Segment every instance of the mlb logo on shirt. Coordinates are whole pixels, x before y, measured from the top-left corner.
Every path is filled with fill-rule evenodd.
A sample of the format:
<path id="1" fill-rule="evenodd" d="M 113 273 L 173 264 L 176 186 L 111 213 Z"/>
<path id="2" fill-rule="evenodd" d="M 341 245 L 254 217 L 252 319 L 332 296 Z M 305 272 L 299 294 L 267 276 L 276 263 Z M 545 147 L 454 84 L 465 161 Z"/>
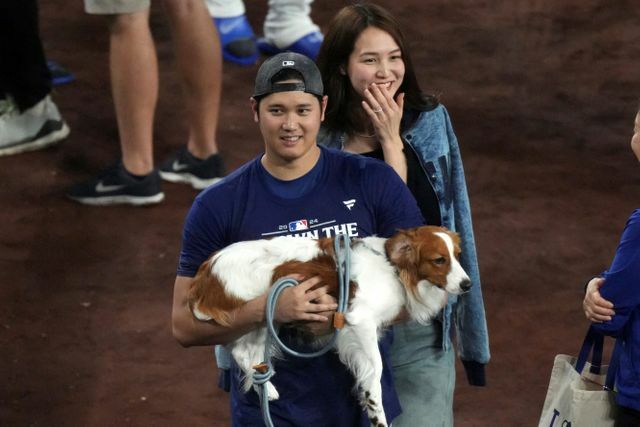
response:
<path id="1" fill-rule="evenodd" d="M 293 232 L 296 231 L 306 230 L 309 228 L 308 225 L 308 221 L 305 219 L 300 219 L 302 220 L 297 220 L 289 223 L 289 231 Z"/>

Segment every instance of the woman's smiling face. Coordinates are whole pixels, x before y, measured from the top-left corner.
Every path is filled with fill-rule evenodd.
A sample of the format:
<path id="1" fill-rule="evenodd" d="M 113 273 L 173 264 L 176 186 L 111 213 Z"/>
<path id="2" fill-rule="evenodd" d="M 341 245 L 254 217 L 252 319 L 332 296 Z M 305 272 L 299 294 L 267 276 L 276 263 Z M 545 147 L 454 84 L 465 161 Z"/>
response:
<path id="1" fill-rule="evenodd" d="M 636 115 L 634 125 L 634 133 L 631 140 L 631 147 L 638 161 L 640 161 L 640 110 Z"/>
<path id="2" fill-rule="evenodd" d="M 380 88 L 389 91 L 394 97 L 402 83 L 405 72 L 405 66 L 402 56 L 401 49 L 390 34 L 376 27 L 368 27 L 360 34 L 355 43 L 354 48 L 349 57 L 346 72 L 355 91 L 360 97 L 364 97 L 364 91 L 374 83 Z"/>

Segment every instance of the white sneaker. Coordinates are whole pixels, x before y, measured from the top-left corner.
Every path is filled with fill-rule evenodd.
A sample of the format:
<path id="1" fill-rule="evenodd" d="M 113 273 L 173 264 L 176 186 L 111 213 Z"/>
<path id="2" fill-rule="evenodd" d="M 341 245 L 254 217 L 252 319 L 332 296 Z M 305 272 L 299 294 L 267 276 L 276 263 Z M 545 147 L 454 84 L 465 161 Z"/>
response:
<path id="1" fill-rule="evenodd" d="M 16 154 L 27 151 L 37 150 L 53 144 L 65 138 L 69 133 L 69 128 L 61 117 L 58 109 L 48 95 L 42 101 L 21 113 L 11 98 L 0 100 L 0 156 Z"/>

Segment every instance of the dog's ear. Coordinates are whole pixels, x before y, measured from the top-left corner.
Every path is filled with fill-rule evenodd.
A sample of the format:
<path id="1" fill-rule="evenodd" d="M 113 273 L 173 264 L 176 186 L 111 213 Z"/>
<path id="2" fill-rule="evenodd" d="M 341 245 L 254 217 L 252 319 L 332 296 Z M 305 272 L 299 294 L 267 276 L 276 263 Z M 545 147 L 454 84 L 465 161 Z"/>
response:
<path id="1" fill-rule="evenodd" d="M 232 319 L 231 312 L 236 308 L 242 305 L 242 301 L 230 297 L 225 293 L 224 288 L 217 277 L 212 273 L 213 261 L 208 258 L 200 267 L 190 287 L 188 299 L 189 308 L 197 319 L 205 321 L 212 320 L 223 326 L 230 326 Z"/>
<path id="2" fill-rule="evenodd" d="M 399 278 L 407 291 L 417 297 L 417 283 L 419 282 L 418 271 L 418 259 L 419 255 L 417 247 L 414 244 L 415 231 L 411 230 L 400 230 L 385 243 L 385 248 L 389 261 L 397 268 Z"/>
<path id="3" fill-rule="evenodd" d="M 413 239 L 410 231 L 403 230 L 399 230 L 396 234 L 387 240 L 385 244 L 385 250 L 388 258 L 391 262 L 393 264 L 400 268 L 404 268 L 408 265 L 415 264 L 417 255 L 413 243 Z"/>

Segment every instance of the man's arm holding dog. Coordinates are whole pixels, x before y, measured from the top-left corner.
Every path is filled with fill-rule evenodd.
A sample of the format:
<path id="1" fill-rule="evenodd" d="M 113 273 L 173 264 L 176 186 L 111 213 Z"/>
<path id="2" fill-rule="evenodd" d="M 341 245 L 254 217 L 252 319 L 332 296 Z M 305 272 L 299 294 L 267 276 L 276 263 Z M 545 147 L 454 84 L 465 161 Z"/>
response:
<path id="1" fill-rule="evenodd" d="M 213 321 L 200 321 L 194 317 L 187 303 L 188 292 L 194 277 L 177 276 L 174 286 L 174 293 L 172 315 L 173 336 L 184 346 L 226 344 L 263 325 L 266 319 L 265 310 L 267 298 L 266 294 L 249 301 L 234 311 L 233 321 L 230 327 L 222 326 Z M 329 318 L 320 313 L 337 309 L 337 305 L 323 298 L 327 293 L 327 288 L 322 286 L 310 291 L 308 290 L 316 285 L 321 281 L 317 276 L 301 282 L 298 286 L 284 289 L 279 298 L 275 314 L 275 320 L 280 323 L 286 323 L 298 320 L 313 321 L 327 323 Z M 301 279 L 294 276 L 293 279 Z"/>

